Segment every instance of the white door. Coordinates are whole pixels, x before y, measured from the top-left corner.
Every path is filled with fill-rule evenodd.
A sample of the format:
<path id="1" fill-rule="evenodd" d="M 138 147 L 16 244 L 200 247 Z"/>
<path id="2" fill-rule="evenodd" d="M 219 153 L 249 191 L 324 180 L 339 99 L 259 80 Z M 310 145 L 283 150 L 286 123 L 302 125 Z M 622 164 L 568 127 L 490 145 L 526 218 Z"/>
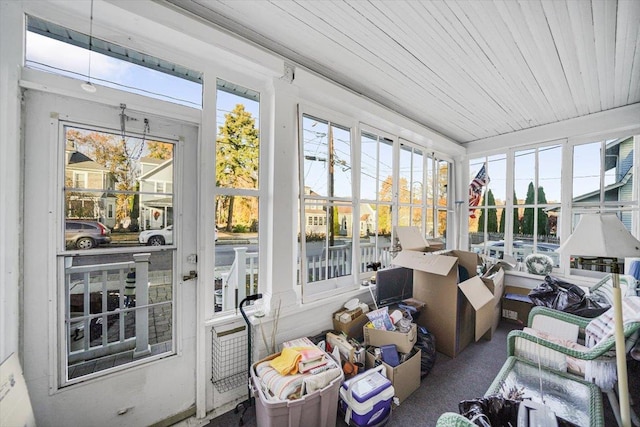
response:
<path id="1" fill-rule="evenodd" d="M 153 112 L 169 110 L 167 104 L 130 94 L 122 94 L 123 104 L 103 104 L 30 90 L 25 91 L 24 186 L 24 290 L 22 302 L 24 370 L 38 426 L 84 426 L 113 425 L 146 426 L 168 418 L 194 414 L 196 398 L 196 273 L 196 229 L 198 128 L 193 124 L 171 119 Z M 190 109 L 182 109 L 180 117 L 197 117 Z M 126 107 L 127 100 L 138 109 Z"/>

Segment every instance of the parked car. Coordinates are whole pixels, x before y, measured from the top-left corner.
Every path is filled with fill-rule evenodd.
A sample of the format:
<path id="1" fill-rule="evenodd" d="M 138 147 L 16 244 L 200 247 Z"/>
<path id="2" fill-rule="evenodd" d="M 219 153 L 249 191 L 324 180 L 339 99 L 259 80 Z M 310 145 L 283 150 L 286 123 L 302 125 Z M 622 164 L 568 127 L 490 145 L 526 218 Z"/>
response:
<path id="1" fill-rule="evenodd" d="M 103 224 L 97 221 L 87 220 L 65 220 L 65 245 L 67 248 L 86 249 L 90 249 L 103 244 L 107 244 L 111 242 L 111 230 Z"/>
<path id="2" fill-rule="evenodd" d="M 170 225 L 162 229 L 156 230 L 147 230 L 140 232 L 139 237 L 139 243 L 144 244 L 151 246 L 171 245 L 173 242 L 173 225 Z M 218 239 L 218 232 L 216 228 L 215 233 L 215 241 L 219 240 Z"/>
<path id="3" fill-rule="evenodd" d="M 170 225 L 162 229 L 156 230 L 145 230 L 139 233 L 139 243 L 154 246 L 169 245 L 173 243 L 173 225 Z"/>

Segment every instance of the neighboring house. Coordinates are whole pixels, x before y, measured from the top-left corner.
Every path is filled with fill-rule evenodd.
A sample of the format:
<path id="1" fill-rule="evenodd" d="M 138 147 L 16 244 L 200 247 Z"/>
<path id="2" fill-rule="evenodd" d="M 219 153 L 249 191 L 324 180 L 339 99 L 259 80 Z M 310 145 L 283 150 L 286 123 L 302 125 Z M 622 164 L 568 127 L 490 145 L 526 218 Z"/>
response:
<path id="1" fill-rule="evenodd" d="M 167 226 L 173 224 L 173 159 L 159 159 L 146 157 L 140 159 L 141 175 L 139 179 L 140 187 L 140 215 L 139 222 L 141 230 L 152 229 L 159 229 Z"/>
<path id="2" fill-rule="evenodd" d="M 73 139 L 66 142 L 65 155 L 65 186 L 67 190 L 65 195 L 66 199 L 66 218 L 98 220 L 109 228 L 113 228 L 116 221 L 116 196 L 109 191 L 114 189 L 115 181 L 113 176 L 108 169 L 77 150 Z"/>
<path id="3" fill-rule="evenodd" d="M 604 190 L 605 194 L 604 196 L 605 202 L 614 201 L 628 201 L 633 200 L 632 190 L 633 186 L 633 162 L 634 150 L 633 152 L 634 141 L 633 137 L 628 137 L 623 139 L 616 139 L 608 142 L 606 146 L 605 161 L 605 168 L 607 179 Z M 591 202 L 598 203 L 600 199 L 600 192 L 598 188 L 591 191 L 573 198 L 573 203 L 587 203 Z M 632 224 L 632 217 L 631 212 L 622 212 L 620 218 L 627 228 L 631 230 Z"/>
<path id="4" fill-rule="evenodd" d="M 325 205 L 318 202 L 318 204 L 307 204 L 305 211 L 306 224 L 305 231 L 306 235 L 313 234 L 325 234 L 327 217 Z M 366 236 L 375 232 L 375 213 L 369 204 L 360 204 L 360 219 L 358 227 L 360 236 Z M 339 230 L 337 234 L 349 236 L 352 235 L 353 215 L 353 210 L 351 206 L 337 206 Z M 312 190 L 306 187 L 304 192 L 308 195 L 316 194 Z"/>

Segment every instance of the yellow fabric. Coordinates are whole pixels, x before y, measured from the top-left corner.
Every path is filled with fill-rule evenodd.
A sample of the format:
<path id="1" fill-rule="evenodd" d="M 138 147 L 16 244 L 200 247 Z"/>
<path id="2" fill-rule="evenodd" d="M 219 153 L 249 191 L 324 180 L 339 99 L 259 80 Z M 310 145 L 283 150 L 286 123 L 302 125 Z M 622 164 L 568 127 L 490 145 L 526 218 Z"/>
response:
<path id="1" fill-rule="evenodd" d="M 282 351 L 280 355 L 274 358 L 270 361 L 270 365 L 281 375 L 296 374 L 298 371 L 298 363 L 301 359 L 301 355 L 297 348 L 286 347 Z"/>

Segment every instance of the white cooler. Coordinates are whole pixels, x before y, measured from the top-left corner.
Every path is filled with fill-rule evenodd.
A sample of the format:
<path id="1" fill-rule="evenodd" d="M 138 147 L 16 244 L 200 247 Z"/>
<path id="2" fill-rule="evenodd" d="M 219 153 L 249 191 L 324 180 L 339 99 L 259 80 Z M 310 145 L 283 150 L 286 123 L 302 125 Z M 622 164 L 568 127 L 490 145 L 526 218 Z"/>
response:
<path id="1" fill-rule="evenodd" d="M 385 368 L 383 364 L 377 367 L 364 372 L 343 383 L 340 389 L 340 409 L 345 415 L 345 423 L 359 427 L 367 427 L 383 425 L 389 419 L 391 412 L 391 405 L 395 392 L 390 380 L 385 377 Z"/>

